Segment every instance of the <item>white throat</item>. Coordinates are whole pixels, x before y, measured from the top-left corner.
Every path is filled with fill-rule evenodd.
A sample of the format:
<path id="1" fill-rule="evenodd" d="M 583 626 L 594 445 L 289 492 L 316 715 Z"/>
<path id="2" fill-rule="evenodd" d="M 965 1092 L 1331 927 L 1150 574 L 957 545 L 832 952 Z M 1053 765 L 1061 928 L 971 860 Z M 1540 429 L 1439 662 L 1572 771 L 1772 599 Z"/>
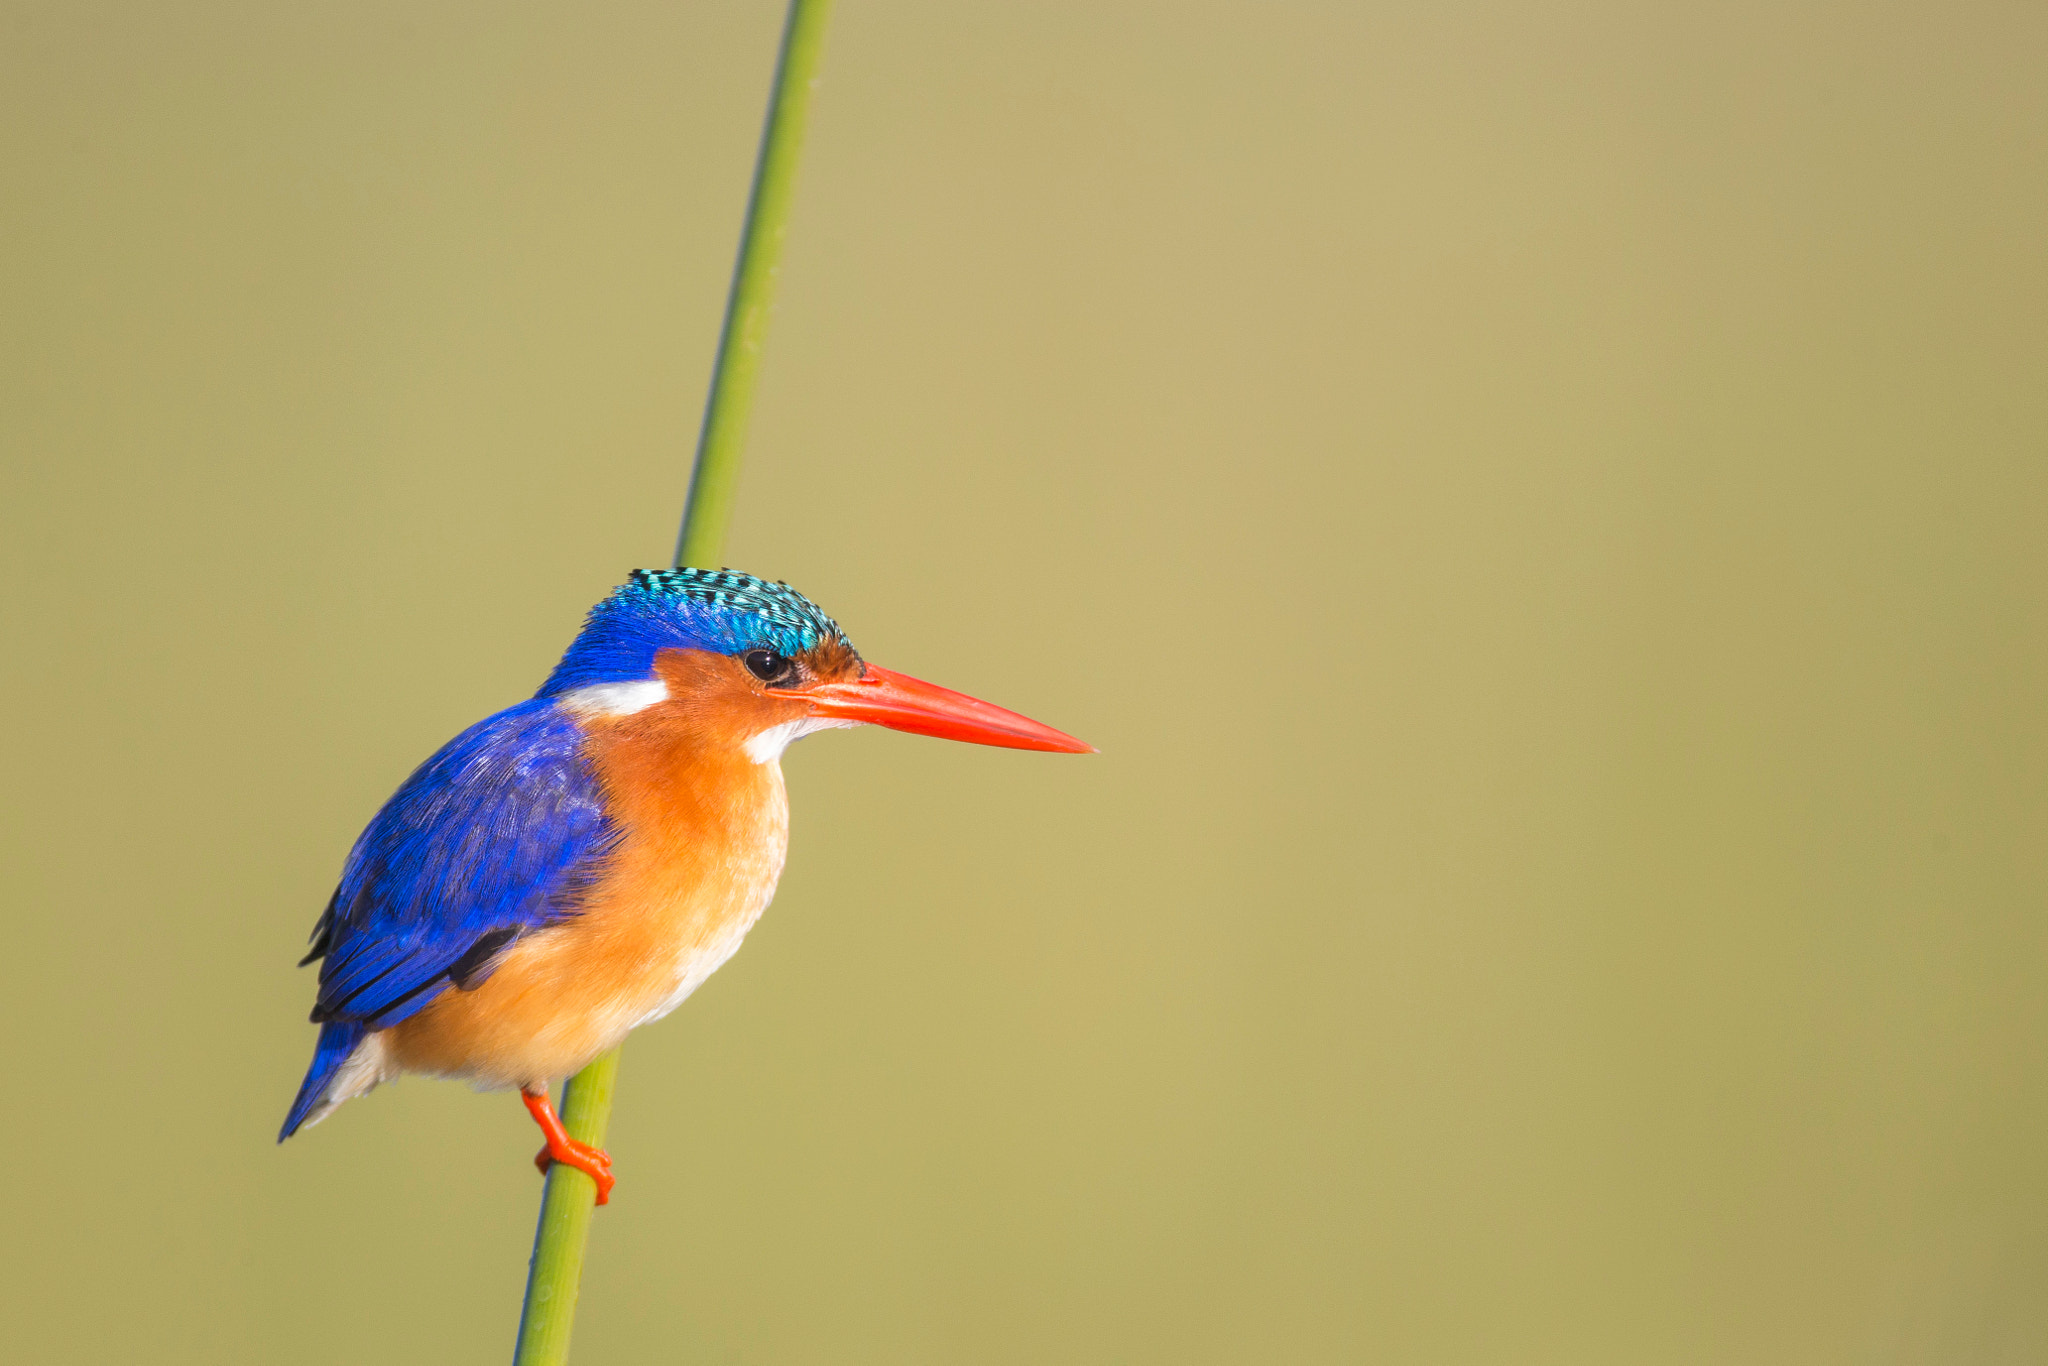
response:
<path id="1" fill-rule="evenodd" d="M 777 763 L 787 746 L 795 740 L 819 730 L 851 727 L 862 723 L 842 719 L 813 717 L 783 723 L 758 732 L 744 743 L 744 750 L 754 763 L 764 765 Z"/>

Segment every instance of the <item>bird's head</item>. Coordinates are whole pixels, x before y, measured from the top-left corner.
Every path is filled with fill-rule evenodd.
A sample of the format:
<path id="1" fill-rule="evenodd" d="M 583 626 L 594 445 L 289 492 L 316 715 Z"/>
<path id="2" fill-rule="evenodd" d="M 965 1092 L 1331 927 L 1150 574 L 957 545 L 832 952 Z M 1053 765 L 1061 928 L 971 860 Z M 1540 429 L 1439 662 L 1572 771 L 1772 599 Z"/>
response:
<path id="1" fill-rule="evenodd" d="M 731 570 L 641 570 L 592 609 L 581 633 L 538 693 L 588 717 L 625 717 L 654 709 L 686 722 L 702 742 L 736 746 L 762 764 L 775 760 L 790 741 L 817 729 L 863 724 L 1001 747 L 1063 752 L 1092 752 L 1092 746 L 1019 714 L 863 661 L 833 619 L 791 587 Z"/>

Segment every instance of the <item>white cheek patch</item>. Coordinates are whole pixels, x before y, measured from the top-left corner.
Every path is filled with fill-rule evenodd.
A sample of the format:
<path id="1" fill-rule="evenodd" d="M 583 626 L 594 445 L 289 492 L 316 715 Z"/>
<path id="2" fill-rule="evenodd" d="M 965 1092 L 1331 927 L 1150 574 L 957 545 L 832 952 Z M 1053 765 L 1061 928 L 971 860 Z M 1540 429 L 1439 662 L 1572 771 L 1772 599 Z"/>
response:
<path id="1" fill-rule="evenodd" d="M 803 736 L 824 729 L 847 728 L 861 724 L 860 722 L 830 718 L 807 718 L 777 725 L 757 733 L 744 743 L 745 752 L 755 763 L 764 765 L 777 762 L 788 745 Z"/>
<path id="2" fill-rule="evenodd" d="M 566 692 L 556 700 L 562 707 L 579 716 L 594 717 L 602 716 L 615 717 L 630 715 L 667 699 L 669 694 L 666 683 L 658 678 L 639 682 L 596 684 Z"/>

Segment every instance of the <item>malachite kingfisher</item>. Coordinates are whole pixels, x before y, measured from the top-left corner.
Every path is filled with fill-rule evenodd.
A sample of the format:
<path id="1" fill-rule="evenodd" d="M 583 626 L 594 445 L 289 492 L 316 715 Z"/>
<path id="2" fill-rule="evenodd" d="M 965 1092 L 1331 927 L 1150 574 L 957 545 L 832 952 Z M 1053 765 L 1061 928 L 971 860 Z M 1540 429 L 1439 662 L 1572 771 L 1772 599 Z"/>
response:
<path id="1" fill-rule="evenodd" d="M 591 1175 L 603 1205 L 614 1183 L 608 1154 L 569 1138 L 547 1097 L 550 1079 L 573 1074 L 636 1027 L 666 1016 L 732 955 L 770 901 L 786 856 L 788 807 L 779 759 L 789 743 L 815 730 L 864 724 L 994 746 L 1070 753 L 1093 752 L 1089 744 L 1010 711 L 864 662 L 835 622 L 795 589 L 732 570 L 638 571 L 590 611 L 584 627 L 536 694 L 455 736 L 405 781 L 355 842 L 302 965 L 323 959 L 312 1020 L 321 1026 L 312 1062 L 280 1133 L 280 1141 L 402 1072 L 471 1080 L 480 1090 L 516 1088 L 547 1139 L 536 1163 L 565 1162 Z"/>

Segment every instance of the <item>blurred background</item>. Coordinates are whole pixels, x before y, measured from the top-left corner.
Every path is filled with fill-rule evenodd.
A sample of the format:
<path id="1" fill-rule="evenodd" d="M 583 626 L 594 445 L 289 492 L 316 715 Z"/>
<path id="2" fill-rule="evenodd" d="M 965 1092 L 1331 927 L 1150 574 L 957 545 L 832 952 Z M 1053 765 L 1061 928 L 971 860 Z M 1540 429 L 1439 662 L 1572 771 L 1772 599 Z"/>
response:
<path id="1" fill-rule="evenodd" d="M 728 558 L 814 595 L 873 659 L 1001 701 L 1098 743 L 1100 758 L 1064 761 L 861 731 L 792 751 L 793 852 L 777 904 L 730 966 L 627 1050 L 612 1138 L 622 1185 L 598 1220 L 577 1334 L 578 1362 L 2037 1362 L 2048 1358 L 2048 725 L 2048 11 L 2037 4 L 845 4 L 835 17 Z M 0 9 L 0 455 L 7 738 L 4 885 L 13 1190 L 0 1251 L 0 1325 L 19 1362 L 502 1362 L 510 1352 L 537 1201 L 533 1126 L 512 1099 L 411 1079 L 273 1146 L 313 1042 L 303 945 L 355 833 L 410 769 L 457 729 L 529 693 L 609 586 L 670 554 L 775 52 L 781 4 L 12 4 Z"/>

